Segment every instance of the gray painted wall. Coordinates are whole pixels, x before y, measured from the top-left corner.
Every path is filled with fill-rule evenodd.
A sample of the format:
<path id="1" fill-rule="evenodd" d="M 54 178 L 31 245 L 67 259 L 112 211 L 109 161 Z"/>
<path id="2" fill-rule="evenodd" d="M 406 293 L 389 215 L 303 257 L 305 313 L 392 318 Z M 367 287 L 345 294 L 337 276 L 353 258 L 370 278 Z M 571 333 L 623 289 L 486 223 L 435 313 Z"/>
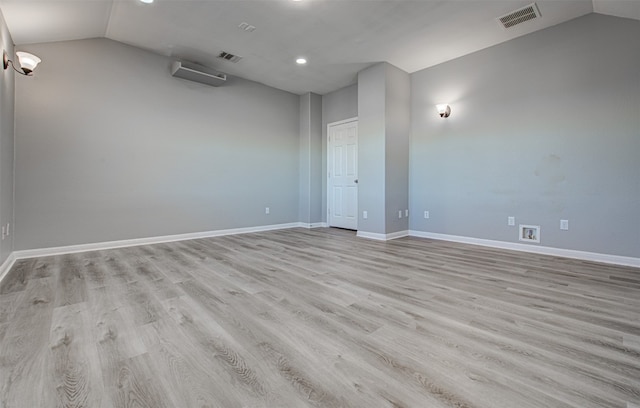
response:
<path id="1" fill-rule="evenodd" d="M 301 172 L 301 100 L 298 96 L 235 78 L 227 86 L 215 89 L 169 77 L 166 58 L 107 40 L 86 40 L 24 47 L 44 58 L 35 78 L 18 78 L 16 86 L 15 250 L 300 221 L 301 174 L 308 178 L 309 221 L 314 222 L 313 173 L 320 169 L 320 219 L 326 222 L 326 124 L 360 115 L 360 133 L 366 132 L 365 151 L 360 151 L 360 210 L 367 209 L 377 224 L 364 226 L 366 231 L 384 233 L 396 228 L 374 213 L 402 205 L 388 199 L 403 195 L 384 191 L 387 186 L 401 186 L 402 174 L 401 143 L 387 144 L 384 122 L 398 101 L 387 106 L 388 93 L 402 89 L 402 80 L 389 89 L 385 63 L 366 70 L 359 75 L 360 83 L 321 97 L 322 118 L 309 114 L 309 129 L 321 127 L 319 167 L 310 154 L 305 172 Z M 506 216 L 515 216 L 517 224 L 541 224 L 543 246 L 640 257 L 640 164 L 640 50 L 634 44 L 640 33 L 639 22 L 593 14 L 410 75 L 411 133 L 409 184 L 410 229 L 517 243 L 516 228 L 507 226 Z M 0 90 L 0 223 L 10 222 L 13 211 L 13 87 L 12 73 L 5 71 Z M 434 104 L 449 101 L 454 113 L 446 120 L 437 117 Z M 0 256 L 3 261 L 11 250 L 11 238 L 0 243 Z M 11 37 L 2 23 L 2 44 L 11 49 Z M 317 110 L 318 97 L 309 95 L 309 113 Z M 559 219 L 569 219 L 570 231 L 559 231 Z M 386 173 L 384 162 L 390 160 L 399 165 Z M 311 154 L 315 137 L 310 130 L 307 144 Z M 422 218 L 423 210 L 430 210 L 430 220 Z M 264 206 L 271 207 L 271 215 L 264 215 Z M 404 132 L 401 119 L 393 122 Z M 366 180 L 386 180 L 368 185 Z"/>
<path id="2" fill-rule="evenodd" d="M 310 172 L 310 145 L 311 99 L 311 93 L 307 93 L 299 97 L 299 115 L 300 129 L 299 152 L 299 202 L 298 215 L 300 222 L 310 223 L 310 191 L 311 187 Z"/>
<path id="3" fill-rule="evenodd" d="M 381 63 L 360 72 L 358 79 L 359 120 L 358 137 L 358 155 L 359 189 L 358 196 L 359 218 L 358 230 L 378 234 L 387 234 L 408 230 L 408 220 L 404 212 L 408 207 L 408 174 L 410 123 L 410 79 L 409 74 L 388 63 Z M 368 219 L 363 218 L 362 211 L 368 211 Z"/>
<path id="4" fill-rule="evenodd" d="M 326 136 L 327 124 L 357 117 L 358 113 L 358 84 L 352 85 L 322 96 L 322 102 L 323 127 Z"/>
<path id="5" fill-rule="evenodd" d="M 310 108 L 311 115 L 310 120 L 310 206 L 310 223 L 318 223 L 322 222 L 323 215 L 322 208 L 322 182 L 327 180 L 323 176 L 322 167 L 324 162 L 322 152 L 322 95 L 310 93 L 310 99 L 311 103 Z"/>
<path id="6" fill-rule="evenodd" d="M 312 93 L 308 93 L 300 96 L 300 141 L 299 158 L 300 168 L 299 173 L 300 177 L 299 184 L 299 221 L 305 223 L 321 223 L 322 168 L 322 96 Z"/>
<path id="7" fill-rule="evenodd" d="M 385 180 L 386 132 L 385 122 L 386 102 L 386 67 L 387 63 L 381 63 L 361 71 L 358 76 L 358 201 L 358 231 L 380 234 L 386 233 Z M 367 220 L 362 217 L 364 210 L 369 214 Z"/>
<path id="8" fill-rule="evenodd" d="M 278 224 L 298 221 L 299 96 L 248 81 L 233 79 L 223 87 L 215 88 L 174 78 L 169 75 L 169 59 L 105 39 L 31 45 L 24 48 L 42 57 L 43 63 L 33 81 L 18 81 L 16 92 L 16 250 L 233 228 Z M 264 214 L 268 205 L 271 215 Z"/>
<path id="9" fill-rule="evenodd" d="M 386 129 L 385 180 L 386 234 L 408 230 L 409 224 L 405 210 L 409 208 L 409 160 L 411 96 L 410 78 L 409 74 L 393 65 L 386 64 L 386 102 L 385 125 Z"/>
<path id="10" fill-rule="evenodd" d="M 322 204 L 321 211 L 322 222 L 327 222 L 327 131 L 328 124 L 357 117 L 358 113 L 358 84 L 352 85 L 322 96 L 322 144 L 321 171 L 322 185 L 321 200 Z"/>
<path id="11" fill-rule="evenodd" d="M 0 241 L 0 265 L 4 262 L 13 250 L 13 223 L 14 191 L 13 187 L 14 177 L 14 113 L 15 103 L 14 80 L 15 76 L 13 70 L 10 68 L 2 72 L 0 82 L 0 225 L 5 226 L 10 223 L 9 235 Z M 13 42 L 1 12 L 0 13 L 0 42 L 2 47 L 10 56 L 14 55 Z M 34 79 L 22 77 L 18 80 L 29 80 Z"/>
<path id="12" fill-rule="evenodd" d="M 412 108 L 412 128 L 410 182 L 411 229 L 452 235 L 517 242 L 517 228 L 507 226 L 507 216 L 516 216 L 516 224 L 541 225 L 541 245 L 560 248 L 635 257 L 640 257 L 640 75 L 640 21 L 591 14 L 416 73 L 411 76 Z M 451 118 L 442 119 L 437 115 L 434 104 L 448 101 L 452 108 Z M 569 219 L 569 231 L 559 230 L 560 219 Z M 423 219 L 423 210 L 430 210 L 431 219 Z"/>

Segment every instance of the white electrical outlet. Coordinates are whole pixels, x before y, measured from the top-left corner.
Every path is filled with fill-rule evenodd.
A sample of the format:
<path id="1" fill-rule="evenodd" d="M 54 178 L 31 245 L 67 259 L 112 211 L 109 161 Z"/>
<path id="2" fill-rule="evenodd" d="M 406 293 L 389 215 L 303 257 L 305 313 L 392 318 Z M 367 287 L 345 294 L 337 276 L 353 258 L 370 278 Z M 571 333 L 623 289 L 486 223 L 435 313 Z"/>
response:
<path id="1" fill-rule="evenodd" d="M 270 209 L 269 207 L 265 207 L 265 214 L 270 214 Z"/>
<path id="2" fill-rule="evenodd" d="M 569 228 L 569 221 L 567 220 L 560 220 L 560 229 L 563 230 L 568 230 Z"/>
<path id="3" fill-rule="evenodd" d="M 363 211 L 362 216 L 363 219 L 368 219 L 368 213 L 365 209 L 365 211 Z"/>
<path id="4" fill-rule="evenodd" d="M 405 217 L 408 217 L 409 215 L 409 210 L 407 209 L 405 209 Z"/>
<path id="5" fill-rule="evenodd" d="M 402 218 L 402 210 L 399 210 L 398 213 L 398 218 Z"/>
<path id="6" fill-rule="evenodd" d="M 425 219 L 429 219 L 430 217 L 429 211 L 424 211 L 424 217 Z"/>
<path id="7" fill-rule="evenodd" d="M 508 226 L 515 226 L 515 217 L 511 216 L 509 216 L 508 219 Z"/>

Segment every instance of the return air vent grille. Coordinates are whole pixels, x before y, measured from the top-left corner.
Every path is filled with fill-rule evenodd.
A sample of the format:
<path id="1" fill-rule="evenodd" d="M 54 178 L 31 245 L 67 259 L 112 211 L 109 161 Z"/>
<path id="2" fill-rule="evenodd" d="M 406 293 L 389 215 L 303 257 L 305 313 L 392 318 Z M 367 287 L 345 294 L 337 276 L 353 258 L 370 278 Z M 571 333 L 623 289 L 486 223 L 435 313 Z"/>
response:
<path id="1" fill-rule="evenodd" d="M 228 53 L 229 52 L 222 51 L 218 56 L 218 58 L 235 63 L 236 63 L 242 59 L 242 58 L 243 57 L 232 54 Z"/>
<path id="2" fill-rule="evenodd" d="M 256 27 L 245 22 L 243 22 L 238 25 L 238 28 L 247 32 L 252 32 L 256 30 Z"/>
<path id="3" fill-rule="evenodd" d="M 499 21 L 503 28 L 507 29 L 524 22 L 538 18 L 541 16 L 538 8 L 536 4 L 533 3 L 529 5 L 498 18 L 498 22 Z"/>

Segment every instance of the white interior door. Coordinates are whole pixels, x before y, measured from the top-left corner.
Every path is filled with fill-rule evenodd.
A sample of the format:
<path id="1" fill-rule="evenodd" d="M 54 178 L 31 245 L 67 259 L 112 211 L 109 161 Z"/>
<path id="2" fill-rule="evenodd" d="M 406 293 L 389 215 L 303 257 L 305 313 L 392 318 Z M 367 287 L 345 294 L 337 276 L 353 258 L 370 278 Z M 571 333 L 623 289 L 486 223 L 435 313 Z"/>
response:
<path id="1" fill-rule="evenodd" d="M 358 125 L 357 119 L 351 120 L 328 125 L 328 180 L 327 187 L 328 195 L 328 226 L 357 230 L 357 214 L 358 210 L 357 203 L 358 192 L 357 187 L 358 180 L 357 171 Z"/>

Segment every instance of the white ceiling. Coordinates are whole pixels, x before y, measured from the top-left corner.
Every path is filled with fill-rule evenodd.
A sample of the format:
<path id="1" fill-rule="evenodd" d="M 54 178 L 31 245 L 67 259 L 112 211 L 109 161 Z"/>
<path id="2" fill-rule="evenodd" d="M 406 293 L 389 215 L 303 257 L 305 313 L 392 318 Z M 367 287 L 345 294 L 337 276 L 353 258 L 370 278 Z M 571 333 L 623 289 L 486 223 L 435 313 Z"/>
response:
<path id="1" fill-rule="evenodd" d="M 410 73 L 589 13 L 595 12 L 640 20 L 640 0 L 536 0 L 542 18 L 526 22 L 508 30 L 501 28 L 496 18 L 531 3 L 532 0 L 199 0 L 157 0 L 150 5 L 134 0 L 0 0 L 0 7 L 16 45 L 100 37 L 108 38 L 165 55 L 206 65 L 228 74 L 256 81 L 298 94 L 309 92 L 324 94 L 354 83 L 358 71 L 374 63 L 386 61 Z M 222 50 L 244 57 L 236 64 L 215 58 Z M 237 28 L 242 21 L 257 27 L 253 33 Z M 305 56 L 310 62 L 305 66 L 295 65 L 295 58 Z"/>

